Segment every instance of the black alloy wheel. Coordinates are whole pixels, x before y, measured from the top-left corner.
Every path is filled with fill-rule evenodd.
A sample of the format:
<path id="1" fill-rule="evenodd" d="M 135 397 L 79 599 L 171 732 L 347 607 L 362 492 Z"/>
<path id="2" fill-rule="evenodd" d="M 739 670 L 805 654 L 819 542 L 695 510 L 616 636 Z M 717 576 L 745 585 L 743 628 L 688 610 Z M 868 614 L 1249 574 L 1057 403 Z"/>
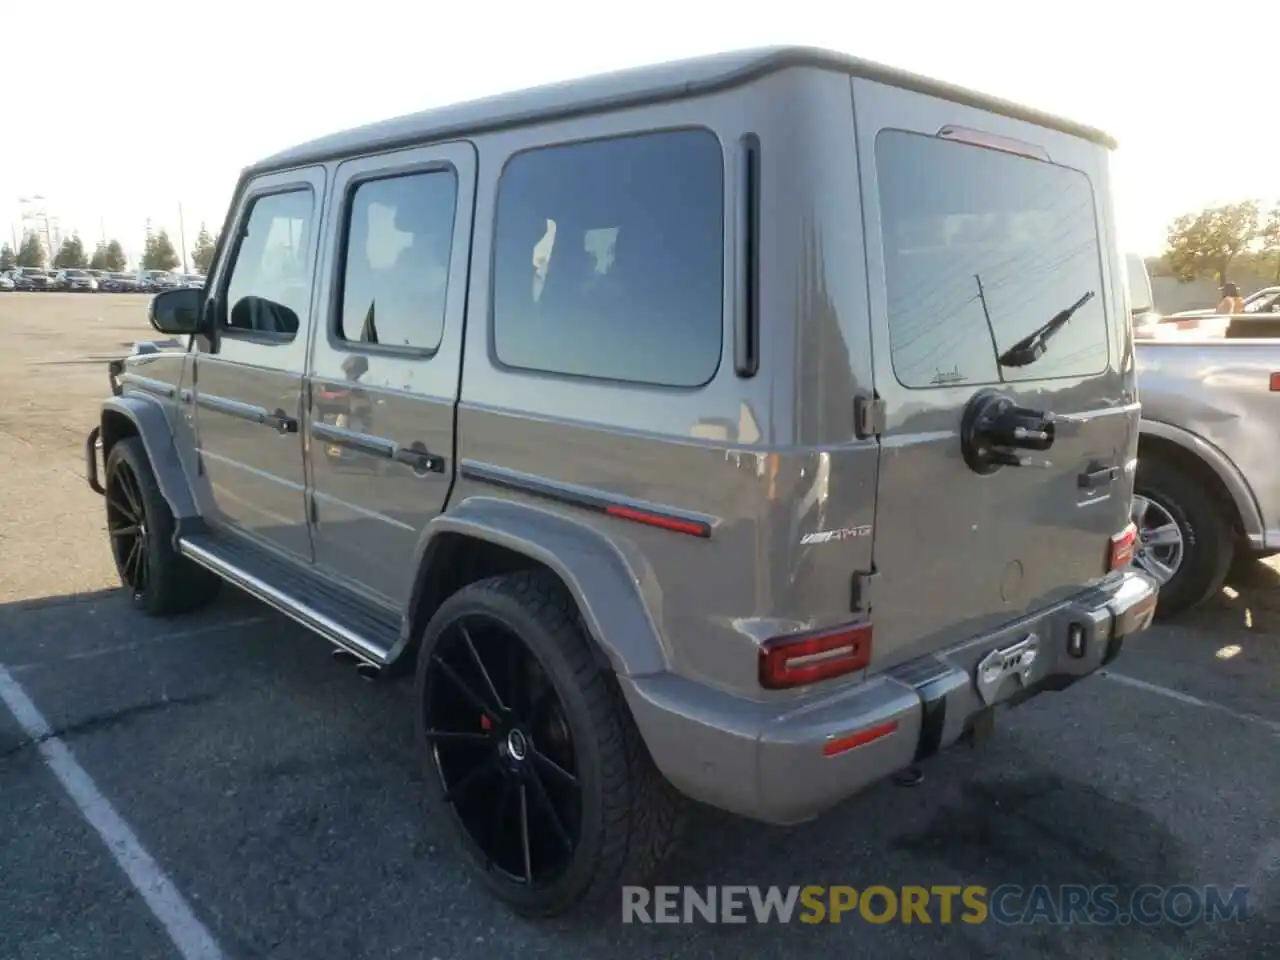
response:
<path id="1" fill-rule="evenodd" d="M 132 592 L 136 600 L 145 596 L 150 580 L 150 554 L 145 503 L 140 482 L 129 463 L 123 460 L 115 462 L 107 478 L 106 493 L 107 525 L 116 566 L 122 581 Z"/>
<path id="2" fill-rule="evenodd" d="M 498 618 L 473 612 L 449 622 L 429 654 L 422 700 L 422 729 L 444 796 L 468 842 L 486 865 L 509 881 L 536 889 L 554 884 L 563 876 L 582 837 L 582 799 L 578 757 L 565 709 L 547 673 L 517 633 Z"/>

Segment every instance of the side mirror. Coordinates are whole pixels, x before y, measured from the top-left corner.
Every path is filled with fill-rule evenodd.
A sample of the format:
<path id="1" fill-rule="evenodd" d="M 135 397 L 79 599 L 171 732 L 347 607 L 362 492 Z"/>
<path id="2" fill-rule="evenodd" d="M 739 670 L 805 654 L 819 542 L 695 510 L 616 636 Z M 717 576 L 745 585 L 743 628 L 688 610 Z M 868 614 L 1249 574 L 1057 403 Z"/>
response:
<path id="1" fill-rule="evenodd" d="M 202 310 L 203 290 L 194 288 L 174 288 L 157 293 L 153 298 L 149 307 L 148 318 L 154 329 L 165 334 L 182 336 L 202 332 Z"/>

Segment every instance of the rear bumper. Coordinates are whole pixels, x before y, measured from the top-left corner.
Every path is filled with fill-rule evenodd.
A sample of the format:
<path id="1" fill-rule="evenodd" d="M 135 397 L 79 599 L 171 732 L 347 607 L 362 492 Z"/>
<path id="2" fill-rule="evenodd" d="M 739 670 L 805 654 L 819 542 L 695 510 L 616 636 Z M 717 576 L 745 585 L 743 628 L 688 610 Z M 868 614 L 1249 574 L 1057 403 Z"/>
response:
<path id="1" fill-rule="evenodd" d="M 619 679 L 639 729 L 658 767 L 674 786 L 692 798 L 744 816 L 784 825 L 810 819 L 848 796 L 960 740 L 993 706 L 1018 703 L 1044 690 L 1062 689 L 1114 659 L 1126 638 L 1150 627 L 1159 588 L 1146 574 L 1128 570 L 1113 581 L 1002 630 L 891 669 L 855 685 L 785 703 L 750 701 L 671 674 Z M 1036 656 L 1022 677 L 1008 676 L 983 694 L 974 679 L 977 666 L 986 656 L 1035 636 Z M 828 755 L 823 748 L 863 732 L 879 734 L 861 745 Z M 1074 633 L 1079 641 L 1073 650 L 1068 640 Z"/>

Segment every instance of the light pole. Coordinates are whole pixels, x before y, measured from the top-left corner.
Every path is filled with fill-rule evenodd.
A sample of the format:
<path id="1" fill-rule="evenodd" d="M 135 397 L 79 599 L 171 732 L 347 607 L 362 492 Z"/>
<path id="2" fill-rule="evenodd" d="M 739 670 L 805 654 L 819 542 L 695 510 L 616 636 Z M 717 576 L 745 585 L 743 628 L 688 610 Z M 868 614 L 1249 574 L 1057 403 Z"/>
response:
<path id="1" fill-rule="evenodd" d="M 56 253 L 53 242 L 49 218 L 44 204 L 45 196 L 38 194 L 19 198 L 20 214 L 22 220 L 24 233 L 27 229 L 27 222 L 31 221 L 34 226 L 34 231 L 38 237 L 42 229 L 49 260 L 51 263 Z"/>
<path id="2" fill-rule="evenodd" d="M 185 239 L 185 234 L 183 213 L 181 201 L 178 205 L 179 228 L 181 251 L 184 276 L 188 273 L 187 256 L 187 249 Z"/>

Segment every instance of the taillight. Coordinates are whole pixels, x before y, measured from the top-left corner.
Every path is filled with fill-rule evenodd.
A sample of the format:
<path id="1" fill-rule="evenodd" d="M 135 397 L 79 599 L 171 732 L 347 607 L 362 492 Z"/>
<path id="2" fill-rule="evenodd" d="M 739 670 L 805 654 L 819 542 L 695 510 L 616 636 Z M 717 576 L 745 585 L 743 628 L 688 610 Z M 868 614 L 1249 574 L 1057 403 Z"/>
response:
<path id="1" fill-rule="evenodd" d="M 872 646 L 872 624 L 859 623 L 816 632 L 772 638 L 761 646 L 759 656 L 759 681 L 762 687 L 776 689 L 800 686 L 865 669 L 870 662 Z"/>
<path id="2" fill-rule="evenodd" d="M 1133 560 L 1138 537 L 1136 525 L 1129 523 L 1121 532 L 1112 536 L 1110 542 L 1108 570 L 1113 571 L 1129 566 Z"/>

